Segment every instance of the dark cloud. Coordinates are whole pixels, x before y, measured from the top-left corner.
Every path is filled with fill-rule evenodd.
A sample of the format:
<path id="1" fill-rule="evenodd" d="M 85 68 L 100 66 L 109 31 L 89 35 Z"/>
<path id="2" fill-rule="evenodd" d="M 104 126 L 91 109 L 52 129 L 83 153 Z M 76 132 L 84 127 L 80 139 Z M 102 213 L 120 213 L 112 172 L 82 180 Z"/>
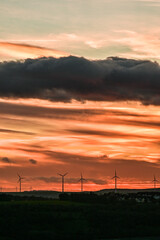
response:
<path id="1" fill-rule="evenodd" d="M 28 132 L 19 131 L 8 129 L 0 129 L 0 132 L 3 133 L 12 133 L 21 134 L 30 135 L 34 135 L 34 133 Z"/>
<path id="2" fill-rule="evenodd" d="M 0 102 L 0 113 L 3 114 L 12 115 L 16 116 L 16 115 L 20 116 L 31 117 L 45 118 L 66 119 L 75 119 L 75 118 L 79 119 L 80 116 L 86 116 L 86 117 L 90 115 L 103 114 L 105 113 L 105 110 L 97 109 L 77 109 L 69 108 L 43 107 L 38 106 L 22 105 L 17 104 Z M 23 121 L 25 121 L 24 118 Z"/>
<path id="3" fill-rule="evenodd" d="M 106 101 L 112 101 L 135 100 L 141 101 L 144 104 L 160 105 L 160 67 L 156 62 L 135 60 L 113 57 L 103 60 L 90 61 L 84 58 L 80 58 L 72 56 L 68 57 L 64 57 L 57 59 L 50 57 L 48 58 L 30 59 L 23 61 L 13 62 L 15 61 L 0 63 L 0 97 L 30 98 L 28 97 L 35 98 L 48 99 L 54 101 L 60 101 L 67 102 L 73 99 L 83 101 L 87 100 Z"/>
<path id="4" fill-rule="evenodd" d="M 84 128 L 80 129 L 74 129 L 68 130 L 69 132 L 85 135 L 103 136 L 105 137 L 112 138 L 122 138 L 120 137 L 128 138 L 132 138 L 130 139 L 137 138 L 148 138 L 148 136 L 144 136 L 136 134 L 132 134 L 126 133 L 115 131 L 103 131 L 99 130 L 87 129 Z"/>
<path id="5" fill-rule="evenodd" d="M 143 113 L 138 113 L 138 112 L 136 113 L 124 111 L 119 109 L 113 110 L 112 110 L 106 109 L 108 110 L 103 110 L 105 114 L 106 113 L 107 115 L 111 114 L 110 115 L 122 116 L 137 117 L 150 117 L 155 115 L 148 114 L 141 112 Z"/>
<path id="6" fill-rule="evenodd" d="M 45 177 L 41 176 L 43 177 L 37 177 L 33 179 L 30 180 L 38 180 L 48 183 L 60 183 L 61 182 L 61 178 L 52 176 L 53 177 Z"/>
<path id="7" fill-rule="evenodd" d="M 29 159 L 29 162 L 34 165 L 37 164 L 37 161 L 33 159 Z"/>
<path id="8" fill-rule="evenodd" d="M 155 128 L 160 127 L 160 121 L 149 121 L 151 122 L 147 121 L 145 121 L 141 120 L 143 121 L 133 120 L 116 120 L 118 121 L 114 123 L 117 124 L 117 123 L 121 124 L 130 125 L 137 126 L 148 127 Z"/>
<path id="9" fill-rule="evenodd" d="M 103 185 L 107 184 L 107 181 L 101 179 L 97 179 L 89 178 L 87 179 L 86 180 L 86 181 L 99 185 Z"/>
<path id="10" fill-rule="evenodd" d="M 27 104 L 23 105 L 12 103 L 4 102 L 0 102 L 0 112 L 1 114 L 17 116 L 33 117 L 44 118 L 52 118 L 59 119 L 63 118 L 68 119 L 79 119 L 80 116 L 82 121 L 85 115 L 86 119 L 88 116 L 97 115 L 102 115 L 106 114 L 106 118 L 111 115 L 122 116 L 143 117 L 151 117 L 152 115 L 143 114 L 127 112 L 122 110 L 116 109 L 117 110 L 103 109 L 90 109 L 85 107 L 85 109 L 68 108 L 46 107 L 26 105 Z M 10 118 L 12 121 L 15 120 L 20 123 L 20 120 Z M 4 120 L 8 120 L 8 118 L 3 118 Z M 92 118 L 90 118 L 91 122 Z M 25 121 L 23 118 L 23 122 Z"/>
<path id="11" fill-rule="evenodd" d="M 14 163 L 14 161 L 13 161 L 7 157 L 3 157 L 2 159 L 1 157 L 1 162 L 6 163 Z"/>
<path id="12" fill-rule="evenodd" d="M 57 177 L 54 176 L 50 177 L 37 177 L 33 179 L 35 180 L 39 180 L 43 181 L 47 183 L 61 183 L 62 179 L 61 181 L 61 177 Z M 89 178 L 85 180 L 87 181 L 86 182 L 94 183 L 98 185 L 103 185 L 107 184 L 107 181 L 99 179 Z M 75 184 L 79 183 L 79 178 L 67 178 L 66 176 L 65 181 L 66 183 Z"/>

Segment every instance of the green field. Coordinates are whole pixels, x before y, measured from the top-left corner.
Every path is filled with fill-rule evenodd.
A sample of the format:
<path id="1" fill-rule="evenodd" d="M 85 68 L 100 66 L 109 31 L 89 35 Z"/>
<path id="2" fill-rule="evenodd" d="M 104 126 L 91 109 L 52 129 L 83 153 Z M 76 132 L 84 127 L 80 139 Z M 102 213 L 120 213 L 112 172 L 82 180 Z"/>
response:
<path id="1" fill-rule="evenodd" d="M 137 203 L 115 202 L 109 202 L 105 204 L 81 203 L 68 201 L 52 200 L 17 200 L 4 201 L 0 200 L 0 240 L 12 240 L 16 239 L 27 240 L 73 239 L 95 239 L 99 240 L 112 239 L 129 239 L 133 238 L 137 240 L 141 239 L 145 240 L 160 239 L 160 203 L 147 203 L 141 204 Z"/>

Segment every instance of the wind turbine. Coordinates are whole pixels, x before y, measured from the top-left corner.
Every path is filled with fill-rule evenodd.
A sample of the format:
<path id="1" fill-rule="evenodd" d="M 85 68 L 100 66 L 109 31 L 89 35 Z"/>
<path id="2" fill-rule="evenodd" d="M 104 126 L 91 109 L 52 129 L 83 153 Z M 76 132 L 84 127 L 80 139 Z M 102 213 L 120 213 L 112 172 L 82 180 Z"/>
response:
<path id="1" fill-rule="evenodd" d="M 116 169 L 115 171 L 115 173 L 114 177 L 111 178 L 114 179 L 115 179 L 115 194 L 117 191 L 117 179 L 119 178 L 116 173 Z"/>
<path id="2" fill-rule="evenodd" d="M 69 173 L 61 174 L 58 173 L 58 176 L 59 174 L 62 178 L 62 192 L 64 192 L 64 177 Z"/>
<path id="3" fill-rule="evenodd" d="M 155 176 L 155 174 L 153 180 L 154 185 L 154 189 L 156 189 L 156 182 L 158 182 L 158 181 Z"/>
<path id="4" fill-rule="evenodd" d="M 83 192 L 83 182 L 87 179 L 84 179 L 82 173 L 81 174 L 81 178 L 79 180 L 81 183 L 81 192 Z"/>
<path id="5" fill-rule="evenodd" d="M 21 193 L 21 187 L 22 179 L 25 179 L 23 178 L 17 173 L 19 179 L 18 180 L 18 181 L 20 185 L 20 189 L 19 187 Z"/>

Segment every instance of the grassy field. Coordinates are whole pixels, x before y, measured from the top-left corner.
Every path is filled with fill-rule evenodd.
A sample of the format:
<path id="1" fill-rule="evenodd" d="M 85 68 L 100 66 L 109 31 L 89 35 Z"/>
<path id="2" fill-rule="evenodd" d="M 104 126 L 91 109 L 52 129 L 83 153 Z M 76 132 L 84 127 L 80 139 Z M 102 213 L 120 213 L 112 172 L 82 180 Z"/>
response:
<path id="1" fill-rule="evenodd" d="M 12 240 L 17 239 L 30 240 L 73 239 L 95 239 L 99 240 L 112 239 L 130 239 L 134 237 L 134 240 L 144 239 L 145 240 L 154 240 L 160 239 L 160 203 L 146 203 L 142 204 L 136 203 L 112 202 L 105 204 L 97 204 L 83 203 L 55 200 L 22 200 L 18 200 L 0 201 L 0 240 Z"/>

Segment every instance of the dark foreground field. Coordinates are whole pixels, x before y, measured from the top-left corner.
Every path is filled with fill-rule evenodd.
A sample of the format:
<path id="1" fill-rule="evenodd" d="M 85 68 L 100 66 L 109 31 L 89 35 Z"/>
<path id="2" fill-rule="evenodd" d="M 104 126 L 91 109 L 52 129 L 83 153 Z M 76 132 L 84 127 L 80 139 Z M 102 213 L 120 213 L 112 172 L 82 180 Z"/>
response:
<path id="1" fill-rule="evenodd" d="M 121 238 L 129 239 L 133 238 L 137 240 L 142 239 L 148 240 L 156 239 L 160 239 L 160 202 L 150 203 L 138 203 L 131 201 L 106 201 L 106 203 L 73 202 L 69 201 L 55 200 L 27 199 L 16 199 L 0 198 L 0 240 L 12 240 L 16 239 L 27 240 L 35 240 L 72 239 L 76 240 L 81 239 L 98 239 L 96 240 L 105 239 L 123 239 Z"/>

